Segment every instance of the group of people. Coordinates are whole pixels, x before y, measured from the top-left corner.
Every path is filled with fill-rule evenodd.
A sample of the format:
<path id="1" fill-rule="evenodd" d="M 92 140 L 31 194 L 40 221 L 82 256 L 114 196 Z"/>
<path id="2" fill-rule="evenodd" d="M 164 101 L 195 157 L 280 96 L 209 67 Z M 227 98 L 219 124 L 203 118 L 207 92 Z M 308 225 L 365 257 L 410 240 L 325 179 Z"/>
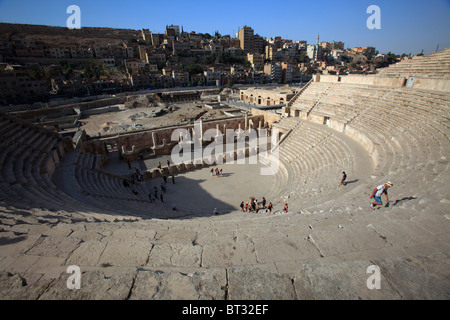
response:
<path id="1" fill-rule="evenodd" d="M 165 175 L 163 175 L 163 182 L 161 182 L 159 188 L 161 192 L 160 194 L 158 191 L 158 187 L 154 186 L 153 193 L 154 194 L 151 193 L 147 196 L 149 196 L 149 201 L 152 203 L 158 199 L 159 199 L 163 202 L 164 202 L 164 198 L 163 194 L 167 192 L 167 185 L 166 187 L 167 180 L 167 176 Z M 175 178 L 173 174 L 172 175 L 172 183 L 175 184 Z"/>
<path id="2" fill-rule="evenodd" d="M 212 177 L 213 175 L 214 177 L 214 175 L 218 177 L 222 175 L 223 173 L 222 169 L 219 170 L 218 168 L 211 168 L 210 172 Z"/>
<path id="3" fill-rule="evenodd" d="M 160 162 L 158 162 L 158 164 L 157 168 L 161 170 L 162 168 L 162 163 Z M 170 168 L 170 164 L 171 164 L 170 160 L 167 160 L 166 163 L 168 168 Z"/>
<path id="4" fill-rule="evenodd" d="M 249 198 L 251 199 L 247 202 L 242 201 L 240 205 L 241 211 L 242 212 L 253 212 L 258 213 L 260 209 L 261 210 L 265 209 L 265 212 L 271 213 L 273 209 L 273 206 L 271 202 L 266 206 L 267 201 L 266 200 L 264 196 L 260 202 L 258 202 L 258 200 L 254 198 Z"/>

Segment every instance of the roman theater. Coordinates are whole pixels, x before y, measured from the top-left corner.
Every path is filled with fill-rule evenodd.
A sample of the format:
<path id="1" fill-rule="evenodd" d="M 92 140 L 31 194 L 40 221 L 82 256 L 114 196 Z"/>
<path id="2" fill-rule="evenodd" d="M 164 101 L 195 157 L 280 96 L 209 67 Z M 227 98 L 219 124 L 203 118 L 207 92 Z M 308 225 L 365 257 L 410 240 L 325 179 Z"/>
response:
<path id="1" fill-rule="evenodd" d="M 120 95 L 107 99 L 29 110 L 4 110 L 0 115 L 0 189 L 0 299 L 104 299 L 198 300 L 421 299 L 450 299 L 450 173 L 450 49 L 427 56 L 418 56 L 383 69 L 372 75 L 316 75 L 303 87 L 256 88 L 192 90 Z M 393 184 L 388 193 L 389 202 L 372 210 L 369 205 L 372 190 L 388 181 Z M 273 205 L 272 211 L 242 212 L 240 203 L 264 198 Z M 78 266 L 82 272 L 80 289 L 68 289 L 68 266 Z M 234 132 L 231 151 L 208 153 L 213 143 L 223 148 L 227 130 Z M 190 160 L 174 162 L 173 151 L 185 147 Z M 372 266 L 377 267 L 381 288 L 371 286 Z M 259 144 L 245 137 L 245 132 L 255 132 Z M 340 185 L 342 171 L 347 173 L 346 185 Z M 200 158 L 195 155 L 194 145 L 200 146 Z M 237 141 L 242 134 L 245 143 L 239 148 Z M 215 168 L 224 170 L 221 176 L 215 176 Z"/>

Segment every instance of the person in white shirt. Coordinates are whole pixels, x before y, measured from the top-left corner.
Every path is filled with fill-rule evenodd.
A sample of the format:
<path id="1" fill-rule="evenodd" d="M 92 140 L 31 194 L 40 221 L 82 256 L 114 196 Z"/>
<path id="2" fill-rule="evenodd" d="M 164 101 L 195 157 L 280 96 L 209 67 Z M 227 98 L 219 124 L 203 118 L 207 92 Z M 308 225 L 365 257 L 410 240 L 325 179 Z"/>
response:
<path id="1" fill-rule="evenodd" d="M 392 182 L 388 181 L 384 185 L 380 185 L 376 188 L 373 191 L 370 197 L 371 200 L 373 198 L 374 201 L 371 201 L 370 206 L 370 207 L 373 211 L 376 205 L 382 205 L 381 196 L 384 193 L 386 197 L 386 206 L 388 206 L 389 202 L 387 190 L 388 188 L 393 186 Z"/>

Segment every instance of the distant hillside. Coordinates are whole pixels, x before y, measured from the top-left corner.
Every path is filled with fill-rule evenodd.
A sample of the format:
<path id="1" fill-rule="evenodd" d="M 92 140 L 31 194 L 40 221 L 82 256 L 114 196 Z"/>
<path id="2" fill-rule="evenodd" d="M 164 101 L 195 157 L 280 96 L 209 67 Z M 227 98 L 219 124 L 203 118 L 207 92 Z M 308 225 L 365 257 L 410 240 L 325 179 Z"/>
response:
<path id="1" fill-rule="evenodd" d="M 45 42 L 49 40 L 58 40 L 64 42 L 88 43 L 97 38 L 101 43 L 110 41 L 125 40 L 139 37 L 139 31 L 130 29 L 97 28 L 88 27 L 79 29 L 69 29 L 65 27 L 59 27 L 39 25 L 0 23 L 0 39 L 7 40 L 14 40 L 26 38 L 31 38 L 40 39 Z"/>

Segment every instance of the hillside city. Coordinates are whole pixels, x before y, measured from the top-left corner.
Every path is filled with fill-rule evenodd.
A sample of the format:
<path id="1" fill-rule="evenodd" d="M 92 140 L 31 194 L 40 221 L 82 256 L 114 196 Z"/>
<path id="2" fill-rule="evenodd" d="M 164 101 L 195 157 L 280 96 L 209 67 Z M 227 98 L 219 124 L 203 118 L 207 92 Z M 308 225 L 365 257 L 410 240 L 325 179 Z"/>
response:
<path id="1" fill-rule="evenodd" d="M 299 84 L 307 82 L 314 73 L 331 74 L 376 73 L 376 70 L 405 59 L 410 59 L 412 54 L 379 53 L 375 47 L 362 47 L 346 48 L 342 41 L 321 41 L 318 34 L 316 43 L 310 44 L 305 41 L 295 41 L 276 36 L 269 38 L 260 37 L 250 26 L 244 26 L 234 35 L 222 35 L 217 31 L 212 35 L 207 33 L 185 32 L 182 26 L 166 26 L 164 34 L 154 33 L 147 29 L 138 30 L 99 28 L 82 28 L 78 30 L 56 27 L 0 23 L 0 106 L 48 102 L 58 100 L 146 89 L 207 86 L 230 87 L 236 84 Z"/>

